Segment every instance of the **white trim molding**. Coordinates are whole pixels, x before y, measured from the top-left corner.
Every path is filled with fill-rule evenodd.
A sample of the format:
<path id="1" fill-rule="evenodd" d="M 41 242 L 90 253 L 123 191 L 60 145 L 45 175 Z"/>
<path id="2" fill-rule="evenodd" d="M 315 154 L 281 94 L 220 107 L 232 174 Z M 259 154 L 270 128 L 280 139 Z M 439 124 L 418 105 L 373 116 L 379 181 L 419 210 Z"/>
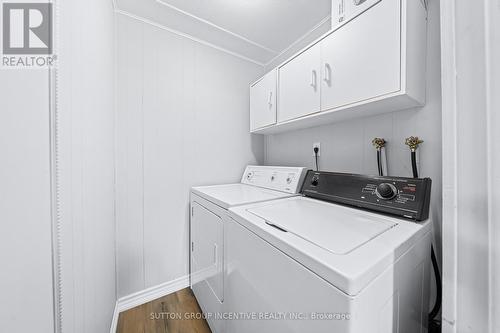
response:
<path id="1" fill-rule="evenodd" d="M 498 151 L 498 144 L 500 141 L 500 134 L 498 130 L 500 127 L 500 116 L 498 112 L 500 109 L 500 97 L 498 93 L 500 88 L 500 66 L 497 61 L 500 57 L 500 1 L 496 0 L 486 0 L 484 9 L 485 17 L 485 24 L 486 72 L 487 76 L 486 81 L 486 101 L 487 141 L 488 145 L 487 150 L 488 162 L 487 166 L 488 174 L 488 224 L 490 249 L 491 253 L 489 257 L 489 289 L 490 293 L 489 306 L 489 333 L 500 332 L 500 319 L 498 316 L 500 309 L 500 287 L 498 281 L 500 277 L 500 227 L 498 222 L 500 221 L 500 214 L 498 211 L 498 204 L 500 201 L 500 196 L 498 193 L 498 188 L 500 184 L 500 155 Z"/>
<path id="2" fill-rule="evenodd" d="M 457 169 L 458 163 L 457 140 L 457 90 L 455 41 L 456 37 L 455 30 L 455 1 L 443 1 L 441 5 L 441 44 L 442 90 L 443 156 L 443 215 L 442 232 L 443 266 L 442 270 L 443 278 L 442 323 L 443 333 L 456 333 L 456 317 L 457 309 L 456 305 L 457 289 L 457 232 L 458 212 Z"/>
<path id="3" fill-rule="evenodd" d="M 144 23 L 161 29 L 185 38 L 228 54 L 263 67 L 267 67 L 274 62 L 283 57 L 289 52 L 293 52 L 294 48 L 300 49 L 303 43 L 305 45 L 311 40 L 315 40 L 317 37 L 311 38 L 309 37 L 330 21 L 332 15 L 328 15 L 319 21 L 318 23 L 287 47 L 280 51 L 272 49 L 222 27 L 214 23 L 199 17 L 161 0 L 154 0 L 159 4 L 167 7 L 181 14 L 208 25 L 258 48 L 275 55 L 269 61 L 261 61 L 246 56 L 238 52 L 230 50 L 194 36 L 166 26 L 160 23 L 132 13 L 128 11 L 119 8 L 116 0 L 112 0 L 115 13 L 120 14 Z"/>
<path id="4" fill-rule="evenodd" d="M 186 288 L 189 286 L 189 274 L 171 281 L 155 286 L 143 290 L 123 297 L 117 300 L 110 329 L 110 333 L 115 333 L 117 328 L 119 314 L 133 308 L 144 304 Z"/>
<path id="5" fill-rule="evenodd" d="M 171 281 L 155 286 L 149 288 L 121 298 L 118 300 L 119 308 L 119 312 L 122 312 L 165 296 L 172 293 L 176 292 L 189 286 L 189 276 L 186 275 Z"/>
<path id="6" fill-rule="evenodd" d="M 313 27 L 308 31 L 296 40 L 286 48 L 284 49 L 278 54 L 270 60 L 264 64 L 266 67 L 277 61 L 280 57 L 284 57 L 288 52 L 292 52 L 294 48 L 300 49 L 305 46 L 300 44 L 308 44 L 311 40 L 310 36 L 314 34 L 316 30 L 320 29 L 323 25 L 328 23 L 329 28 L 327 30 L 331 30 L 331 22 L 329 22 L 331 19 L 331 15 L 327 15 Z M 314 37 L 313 40 L 317 40 Z"/>
<path id="7" fill-rule="evenodd" d="M 119 314 L 120 313 L 118 309 L 119 309 L 119 305 L 118 300 L 115 305 L 115 309 L 114 309 L 112 321 L 110 331 L 110 333 L 116 333 L 117 329 Z"/>
<path id="8" fill-rule="evenodd" d="M 498 313 L 500 298 L 500 289 L 497 282 L 500 272 L 498 261 L 500 249 L 498 242 L 500 235 L 498 208 L 500 200 L 496 190 L 500 183 L 500 153 L 498 149 L 500 118 L 497 112 L 500 106 L 500 98 L 498 94 L 500 67 L 496 61 L 500 55 L 500 35 L 499 31 L 500 9 L 499 0 L 487 0 L 479 2 L 441 1 L 442 108 L 443 146 L 443 310 L 443 333 L 453 333 L 466 331 L 491 333 L 499 331 Z"/>
<path id="9" fill-rule="evenodd" d="M 114 13 L 120 14 L 144 23 L 158 28 L 169 32 L 188 39 L 201 44 L 218 50 L 244 60 L 258 65 L 263 67 L 266 65 L 259 61 L 250 58 L 243 55 L 239 53 L 228 50 L 211 43 L 174 29 L 169 28 L 159 23 L 142 17 L 120 9 L 116 9 Z"/>
<path id="10" fill-rule="evenodd" d="M 173 5 L 168 3 L 163 0 L 156 0 L 157 3 L 178 12 L 195 20 L 201 22 L 217 29 L 232 36 L 271 53 L 277 54 L 279 52 L 249 39 L 222 27 L 212 22 L 197 16 L 181 9 Z"/>

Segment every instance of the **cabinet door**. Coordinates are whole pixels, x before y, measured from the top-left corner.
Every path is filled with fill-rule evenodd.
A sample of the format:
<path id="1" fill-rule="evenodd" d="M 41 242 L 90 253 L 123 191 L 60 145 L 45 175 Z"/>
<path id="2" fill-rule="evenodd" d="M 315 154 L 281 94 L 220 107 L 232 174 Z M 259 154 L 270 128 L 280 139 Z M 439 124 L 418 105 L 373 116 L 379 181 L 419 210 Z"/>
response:
<path id="1" fill-rule="evenodd" d="M 278 117 L 278 122 L 281 122 L 297 118 L 320 111 L 320 75 L 319 71 L 321 59 L 320 58 L 320 45 L 316 44 L 288 62 L 279 69 L 279 78 Z"/>
<path id="2" fill-rule="evenodd" d="M 220 302 L 222 302 L 223 298 L 223 226 L 221 217 L 215 214 L 196 202 L 192 202 L 192 207 L 193 211 L 191 221 L 191 282 L 194 290 L 199 286 L 208 285 Z M 213 311 L 207 304 L 212 304 L 212 299 L 203 303 L 203 308 L 209 311 Z M 200 300 L 202 304 L 204 300 Z"/>
<path id="3" fill-rule="evenodd" d="M 272 125 L 276 123 L 276 71 L 273 70 L 256 83 L 250 87 L 250 117 L 251 131 L 267 126 Z"/>
<path id="4" fill-rule="evenodd" d="M 321 110 L 327 110 L 362 101 L 390 93 L 399 91 L 401 82 L 401 51 L 400 0 L 386 0 L 381 2 L 340 28 L 322 41 L 321 46 L 322 67 L 321 74 Z"/>

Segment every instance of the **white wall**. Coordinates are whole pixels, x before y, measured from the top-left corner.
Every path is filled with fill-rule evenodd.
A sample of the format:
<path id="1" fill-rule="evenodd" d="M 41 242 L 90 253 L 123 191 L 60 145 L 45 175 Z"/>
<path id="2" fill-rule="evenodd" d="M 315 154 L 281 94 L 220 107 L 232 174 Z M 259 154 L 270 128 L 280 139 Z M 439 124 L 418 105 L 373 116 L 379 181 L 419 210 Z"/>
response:
<path id="1" fill-rule="evenodd" d="M 0 70 L 0 253 L 0 327 L 3 332 L 53 332 L 52 260 L 51 251 L 50 172 L 49 99 L 48 70 Z"/>
<path id="2" fill-rule="evenodd" d="M 263 138 L 249 135 L 248 84 L 262 74 L 261 67 L 154 26 L 131 18 L 122 14 L 117 14 L 118 39 L 117 52 L 117 204 L 117 260 L 119 297 L 186 276 L 188 272 L 188 222 L 189 190 L 191 186 L 238 181 L 246 164 L 263 162 Z"/>
<path id="3" fill-rule="evenodd" d="M 500 243 L 500 213 L 498 209 L 494 209 L 500 204 L 500 194 L 497 189 L 500 188 L 500 154 L 498 148 L 500 141 L 500 115 L 498 111 L 500 107 L 500 67 L 498 60 L 500 57 L 500 2 L 492 0 L 486 0 L 487 26 L 486 34 L 487 60 L 487 72 L 489 76 L 487 78 L 487 116 L 489 126 L 487 130 L 488 134 L 489 150 L 488 166 L 489 188 L 489 234 L 491 235 L 489 239 L 490 251 L 490 278 L 489 276 L 490 295 L 489 304 L 490 332 L 500 332 L 500 284 Z"/>
<path id="4" fill-rule="evenodd" d="M 383 137 L 388 141 L 387 148 L 389 175 L 412 177 L 409 149 L 404 144 L 404 138 L 415 134 L 425 141 L 419 151 L 419 171 L 421 177 L 431 177 L 433 181 L 432 192 L 433 215 L 435 222 L 436 239 L 440 239 L 442 200 L 441 186 L 442 182 L 441 169 L 441 108 L 440 41 L 439 2 L 429 1 L 427 65 L 427 102 L 424 108 L 402 111 L 368 118 L 364 118 L 286 133 L 268 136 L 266 140 L 266 165 L 286 165 L 314 167 L 312 148 L 313 142 L 321 142 L 320 170 L 369 174 L 377 174 L 376 152 L 370 141 L 375 137 Z"/>
<path id="5" fill-rule="evenodd" d="M 500 204 L 498 193 L 500 159 L 499 148 L 500 138 L 499 134 L 500 122 L 498 111 L 500 107 L 499 90 L 500 70 L 498 64 L 500 53 L 500 36 L 499 32 L 500 8 L 498 1 L 486 0 L 476 2 L 458 1 L 442 2 L 443 90 L 443 143 L 446 148 L 443 155 L 443 255 L 444 259 L 443 286 L 443 332 L 496 332 L 500 330 L 499 320 L 500 298 L 499 280 L 500 275 L 499 246 L 500 234 L 498 208 Z"/>
<path id="6" fill-rule="evenodd" d="M 113 22 L 112 1 L 93 0 L 82 2 L 57 2 L 58 13 L 56 23 L 56 53 L 58 57 L 58 85 L 57 131 L 51 130 L 56 110 L 50 107 L 56 97 L 49 83 L 49 70 L 20 69 L 0 71 L 0 191 L 0 261 L 2 265 L 0 272 L 0 326 L 4 332 L 54 332 L 54 318 L 54 302 L 52 248 L 52 218 L 60 216 L 62 272 L 62 332 L 109 333 L 115 302 L 114 177 Z M 58 197 L 57 210 L 52 211 L 51 181 L 57 179 L 51 168 L 57 162 L 58 169 L 57 178 Z M 58 156 L 51 155 L 53 135 L 58 132 Z"/>
<path id="7" fill-rule="evenodd" d="M 265 64 L 266 71 L 269 71 L 274 68 L 278 66 L 282 63 L 320 37 L 326 33 L 331 30 L 331 16 L 326 19 L 320 22 L 309 31 L 287 48 L 281 52 L 270 61 Z"/>
<path id="8" fill-rule="evenodd" d="M 57 124 L 58 142 L 58 167 L 59 209 L 62 249 L 62 332 L 81 333 L 100 333 L 109 332 L 116 299 L 114 195 L 114 16 L 111 0 L 88 0 L 84 1 L 59 1 L 58 49 L 59 65 Z"/>

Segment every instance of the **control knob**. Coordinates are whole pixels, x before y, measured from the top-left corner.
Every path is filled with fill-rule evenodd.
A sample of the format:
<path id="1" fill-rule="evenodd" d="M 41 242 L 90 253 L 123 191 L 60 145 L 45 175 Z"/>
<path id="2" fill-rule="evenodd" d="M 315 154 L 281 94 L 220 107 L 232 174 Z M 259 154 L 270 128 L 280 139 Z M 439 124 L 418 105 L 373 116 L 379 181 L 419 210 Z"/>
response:
<path id="1" fill-rule="evenodd" d="M 318 186 L 319 182 L 319 177 L 315 175 L 315 176 L 312 177 L 311 181 L 311 185 L 314 186 Z"/>
<path id="2" fill-rule="evenodd" d="M 387 183 L 381 183 L 376 189 L 376 194 L 380 199 L 387 200 L 393 199 L 397 194 L 397 190 L 395 186 L 391 184 Z"/>

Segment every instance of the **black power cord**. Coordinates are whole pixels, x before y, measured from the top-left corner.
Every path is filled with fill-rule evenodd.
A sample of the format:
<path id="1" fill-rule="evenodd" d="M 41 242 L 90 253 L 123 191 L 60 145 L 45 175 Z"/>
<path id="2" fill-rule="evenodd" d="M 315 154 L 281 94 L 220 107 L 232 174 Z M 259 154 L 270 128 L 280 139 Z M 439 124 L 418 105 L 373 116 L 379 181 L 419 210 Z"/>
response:
<path id="1" fill-rule="evenodd" d="M 435 303 L 431 311 L 428 316 L 429 322 L 430 333 L 441 332 L 441 325 L 440 321 L 435 319 L 439 312 L 441 308 L 442 300 L 442 282 L 438 264 L 434 248 L 434 247 L 431 243 L 431 258 L 433 269 L 435 274 L 436 286 L 436 298 Z M 411 159 L 413 178 L 419 178 L 416 157 L 416 151 L 419 144 L 423 142 L 416 137 L 411 137 L 406 140 L 406 144 L 410 147 L 411 151 Z"/>
<path id="2" fill-rule="evenodd" d="M 383 176 L 382 159 L 381 152 L 382 154 L 381 150 L 377 150 L 377 158 L 378 170 L 379 176 Z"/>
<path id="3" fill-rule="evenodd" d="M 377 160 L 378 172 L 379 176 L 383 176 L 382 155 L 382 150 L 385 146 L 386 142 L 385 139 L 381 138 L 374 138 L 372 141 L 372 145 L 376 148 L 377 152 Z"/>
<path id="4" fill-rule="evenodd" d="M 315 161 L 316 167 L 316 171 L 319 171 L 318 162 L 318 157 L 319 149 L 318 147 L 314 147 Z"/>
<path id="5" fill-rule="evenodd" d="M 441 307 L 442 301 L 442 283 L 438 264 L 434 249 L 434 248 L 431 244 L 431 259 L 435 274 L 436 280 L 436 300 L 433 308 L 429 314 L 429 324 L 435 329 L 441 327 L 441 323 L 435 319 L 439 312 Z"/>
<path id="6" fill-rule="evenodd" d="M 416 150 L 412 150 L 411 153 L 411 158 L 412 168 L 413 176 L 414 178 L 418 178 L 418 172 L 416 158 Z"/>

